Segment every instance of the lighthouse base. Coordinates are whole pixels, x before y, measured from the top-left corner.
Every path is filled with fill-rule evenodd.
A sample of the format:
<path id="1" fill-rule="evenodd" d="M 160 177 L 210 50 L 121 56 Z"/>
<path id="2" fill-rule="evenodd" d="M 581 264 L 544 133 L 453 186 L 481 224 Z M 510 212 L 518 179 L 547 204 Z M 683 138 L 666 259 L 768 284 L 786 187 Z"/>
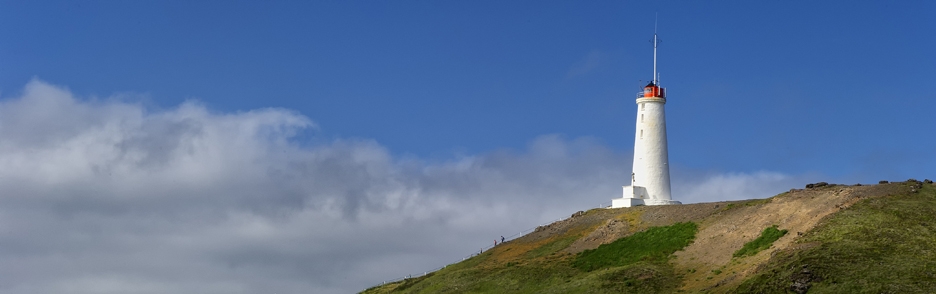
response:
<path id="1" fill-rule="evenodd" d="M 613 199 L 610 208 L 616 208 L 640 206 L 646 205 L 650 206 L 659 205 L 670 205 L 681 204 L 681 202 L 667 199 L 660 199 L 650 198 L 645 187 L 635 186 L 623 186 L 623 197 L 621 198 Z"/>

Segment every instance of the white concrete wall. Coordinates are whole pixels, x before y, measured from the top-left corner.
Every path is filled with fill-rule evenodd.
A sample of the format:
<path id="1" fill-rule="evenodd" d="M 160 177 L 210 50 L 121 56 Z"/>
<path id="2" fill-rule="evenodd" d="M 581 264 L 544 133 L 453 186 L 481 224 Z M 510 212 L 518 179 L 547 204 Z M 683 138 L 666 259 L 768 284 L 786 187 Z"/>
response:
<path id="1" fill-rule="evenodd" d="M 645 199 L 650 198 L 646 188 L 638 186 L 623 186 L 623 190 L 622 197 L 627 198 L 632 198 Z"/>
<path id="2" fill-rule="evenodd" d="M 610 208 L 616 208 L 631 207 L 645 205 L 644 199 L 624 197 L 625 198 L 620 198 L 612 199 L 612 203 Z"/>
<path id="3" fill-rule="evenodd" d="M 650 199 L 671 200 L 671 193 L 668 163 L 668 151 L 664 110 L 665 98 L 637 98 L 638 111 L 635 136 L 635 142 L 633 166 L 633 180 L 632 185 L 645 188 Z"/>

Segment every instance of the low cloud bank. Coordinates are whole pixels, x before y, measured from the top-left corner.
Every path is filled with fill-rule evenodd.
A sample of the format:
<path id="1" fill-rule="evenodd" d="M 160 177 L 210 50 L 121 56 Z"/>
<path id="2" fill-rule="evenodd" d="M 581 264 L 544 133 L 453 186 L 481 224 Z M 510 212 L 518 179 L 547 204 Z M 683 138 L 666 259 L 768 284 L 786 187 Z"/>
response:
<path id="1" fill-rule="evenodd" d="M 714 173 L 691 175 L 681 178 L 681 182 L 673 184 L 674 194 L 678 196 L 683 203 L 693 203 L 761 198 L 767 198 L 796 187 L 802 186 L 810 177 L 805 175 L 793 176 L 775 172 L 761 171 L 752 173 L 734 173 L 718 174 Z"/>
<path id="2" fill-rule="evenodd" d="M 613 151 L 591 138 L 566 139 L 551 134 L 534 139 L 522 152 L 505 150 L 438 161 L 394 156 L 372 139 L 340 139 L 310 146 L 294 140 L 298 134 L 315 131 L 314 121 L 286 109 L 262 109 L 238 113 L 214 113 L 196 102 L 187 102 L 171 110 L 155 111 L 117 99 L 78 99 L 66 89 L 35 80 L 26 85 L 21 95 L 0 100 L 0 293 L 352 293 L 385 280 L 434 268 L 459 259 L 498 239 L 581 210 L 596 207 L 620 195 L 620 187 L 629 177 L 630 153 Z M 702 175 L 674 184 L 674 194 L 685 203 L 767 197 L 791 187 L 795 177 L 763 171 L 755 174 Z"/>

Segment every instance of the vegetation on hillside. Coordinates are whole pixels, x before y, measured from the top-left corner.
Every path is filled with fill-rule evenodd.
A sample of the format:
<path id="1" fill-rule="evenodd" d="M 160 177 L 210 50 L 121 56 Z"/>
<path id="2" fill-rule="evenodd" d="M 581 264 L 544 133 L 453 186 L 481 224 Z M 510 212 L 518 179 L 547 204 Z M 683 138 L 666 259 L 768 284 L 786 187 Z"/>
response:
<path id="1" fill-rule="evenodd" d="M 674 291 L 680 280 L 669 263 L 672 253 L 692 243 L 698 226 L 690 221 L 662 227 L 655 227 L 578 254 L 571 254 L 559 252 L 580 236 L 560 236 L 527 251 L 518 259 L 504 259 L 512 250 L 521 250 L 521 246 L 507 246 L 496 248 L 455 265 L 447 267 L 431 275 L 406 280 L 390 285 L 369 289 L 364 293 L 505 293 L 618 293 L 625 292 L 648 293 L 664 293 Z M 495 260 L 508 260 L 502 263 Z"/>
<path id="2" fill-rule="evenodd" d="M 747 243 L 740 249 L 733 254 L 734 257 L 741 257 L 754 255 L 759 252 L 768 248 L 777 240 L 788 232 L 788 230 L 779 230 L 775 224 L 774 226 L 768 227 L 764 229 L 759 237 Z"/>
<path id="3" fill-rule="evenodd" d="M 695 237 L 698 227 L 695 223 L 685 222 L 662 227 L 654 227 L 617 240 L 611 243 L 602 245 L 595 249 L 581 252 L 573 262 L 573 266 L 584 271 L 592 271 L 598 269 L 619 266 L 624 266 L 643 261 L 654 263 L 665 263 L 673 253 L 689 245 Z"/>
<path id="4" fill-rule="evenodd" d="M 675 292 L 808 293 L 936 293 L 936 186 L 931 181 L 911 181 L 867 186 L 855 185 L 813 184 L 806 189 L 795 189 L 770 199 L 724 203 L 693 204 L 676 207 L 646 207 L 615 210 L 597 209 L 574 215 L 570 219 L 540 228 L 527 236 L 505 243 L 483 253 L 430 274 L 368 289 L 363 293 L 670 293 Z M 711 252 L 721 252 L 722 259 L 711 258 Z M 744 243 L 759 232 L 759 238 Z M 584 247 L 583 242 L 601 242 Z M 803 209 L 818 206 L 825 207 L 818 210 Z M 787 229 L 798 233 L 787 237 Z M 758 220 L 756 227 L 746 220 Z"/>
<path id="5" fill-rule="evenodd" d="M 891 196 L 865 199 L 828 219 L 800 239 L 796 250 L 780 251 L 760 273 L 745 281 L 736 291 L 742 293 L 786 293 L 790 291 L 798 293 L 900 293 L 933 293 L 936 289 L 936 217 L 936 188 L 932 185 L 914 181 L 889 185 L 904 185 L 903 190 Z"/>

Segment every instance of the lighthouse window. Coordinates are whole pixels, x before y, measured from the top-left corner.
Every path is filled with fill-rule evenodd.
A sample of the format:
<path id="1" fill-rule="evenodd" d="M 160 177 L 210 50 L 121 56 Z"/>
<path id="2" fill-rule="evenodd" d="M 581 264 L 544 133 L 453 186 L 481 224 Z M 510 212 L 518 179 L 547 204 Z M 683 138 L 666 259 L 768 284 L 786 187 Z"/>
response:
<path id="1" fill-rule="evenodd" d="M 643 130 L 640 130 L 640 137 L 642 140 L 643 134 Z"/>
<path id="2" fill-rule="evenodd" d="M 644 116 L 644 114 L 641 114 L 641 122 L 643 122 Z"/>
<path id="3" fill-rule="evenodd" d="M 645 104 L 641 104 L 641 110 L 642 112 L 645 108 Z"/>

